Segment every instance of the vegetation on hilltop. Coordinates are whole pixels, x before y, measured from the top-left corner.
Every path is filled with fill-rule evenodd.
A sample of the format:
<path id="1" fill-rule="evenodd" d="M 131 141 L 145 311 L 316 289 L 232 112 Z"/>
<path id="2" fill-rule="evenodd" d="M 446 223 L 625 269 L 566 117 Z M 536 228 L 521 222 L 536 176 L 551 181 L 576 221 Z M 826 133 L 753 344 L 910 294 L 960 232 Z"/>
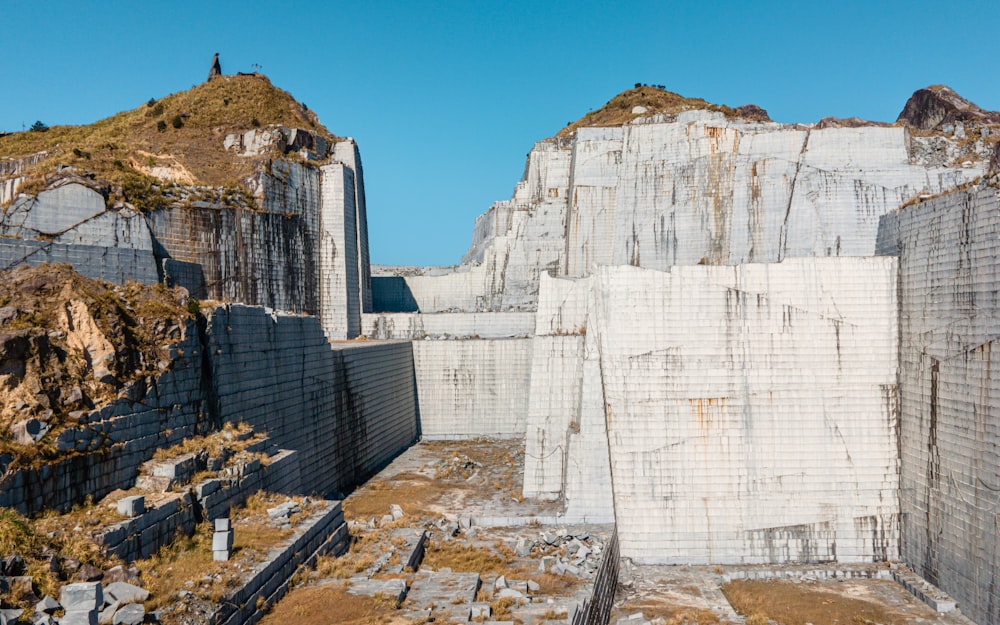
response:
<path id="1" fill-rule="evenodd" d="M 557 136 L 569 136 L 581 127 L 621 126 L 639 117 L 661 113 L 673 115 L 688 110 L 707 110 L 721 112 L 731 118 L 741 118 L 750 121 L 771 121 L 765 110 L 755 105 L 746 105 L 735 108 L 723 105 L 716 105 L 699 98 L 688 98 L 666 90 L 661 86 L 636 84 L 635 88 L 621 92 L 599 109 L 588 113 L 578 120 L 569 124 L 559 132 Z M 647 111 L 639 113 L 633 113 L 634 107 L 643 107 Z"/>
<path id="2" fill-rule="evenodd" d="M 262 75 L 219 76 L 185 91 L 145 102 L 132 110 L 83 126 L 55 126 L 0 136 L 0 156 L 17 158 L 43 152 L 50 155 L 26 170 L 30 182 L 24 191 L 37 191 L 44 186 L 44 176 L 62 165 L 69 165 L 124 189 L 127 200 L 130 188 L 137 197 L 159 181 L 147 174 L 152 167 L 170 167 L 184 183 L 217 186 L 233 186 L 255 171 L 256 162 L 224 149 L 224 136 L 272 124 L 306 129 L 329 140 L 336 139 L 319 121 L 315 114 L 288 93 L 275 87 Z"/>

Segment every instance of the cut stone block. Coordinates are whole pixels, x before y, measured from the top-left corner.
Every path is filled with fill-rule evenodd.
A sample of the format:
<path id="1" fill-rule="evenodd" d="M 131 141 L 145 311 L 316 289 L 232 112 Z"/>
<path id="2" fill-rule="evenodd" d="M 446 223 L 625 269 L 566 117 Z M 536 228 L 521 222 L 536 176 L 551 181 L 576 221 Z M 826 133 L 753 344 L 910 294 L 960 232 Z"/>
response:
<path id="1" fill-rule="evenodd" d="M 131 518 L 141 515 L 145 512 L 145 499 L 143 495 L 124 497 L 117 502 L 117 507 L 118 513 Z"/>
<path id="2" fill-rule="evenodd" d="M 67 612 L 72 611 L 95 611 L 101 608 L 104 603 L 103 591 L 100 582 L 82 582 L 65 585 L 61 588 L 59 602 Z"/>
<path id="3" fill-rule="evenodd" d="M 212 547 L 213 551 L 231 551 L 233 543 L 233 530 L 227 531 L 216 531 L 213 535 L 213 540 Z"/>

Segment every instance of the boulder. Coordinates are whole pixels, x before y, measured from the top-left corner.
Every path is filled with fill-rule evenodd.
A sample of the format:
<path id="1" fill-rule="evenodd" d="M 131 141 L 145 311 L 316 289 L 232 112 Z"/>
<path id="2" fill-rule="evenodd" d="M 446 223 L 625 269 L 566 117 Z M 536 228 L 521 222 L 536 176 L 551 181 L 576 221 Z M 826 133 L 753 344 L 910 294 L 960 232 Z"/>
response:
<path id="1" fill-rule="evenodd" d="M 140 604 L 130 604 L 123 607 L 116 612 L 112 621 L 112 625 L 139 625 L 144 621 L 145 615 L 145 608 Z"/>
<path id="2" fill-rule="evenodd" d="M 124 582 L 116 582 L 108 585 L 104 590 L 106 594 L 113 600 L 122 604 L 143 603 L 148 599 L 149 595 L 148 591 L 140 587 Z"/>

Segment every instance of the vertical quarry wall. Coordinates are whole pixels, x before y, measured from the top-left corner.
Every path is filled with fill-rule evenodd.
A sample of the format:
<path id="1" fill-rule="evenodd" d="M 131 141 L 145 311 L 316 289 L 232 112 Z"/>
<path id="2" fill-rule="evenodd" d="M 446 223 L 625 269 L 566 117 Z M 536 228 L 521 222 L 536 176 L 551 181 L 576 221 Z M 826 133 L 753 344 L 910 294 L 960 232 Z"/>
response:
<path id="1" fill-rule="evenodd" d="M 151 381 L 134 384 L 122 399 L 79 419 L 79 426 L 60 433 L 56 444 L 66 457 L 59 464 L 5 472 L 0 485 L 0 504 L 31 514 L 49 508 L 65 509 L 89 495 L 97 500 L 115 489 L 132 487 L 141 463 L 150 459 L 155 451 L 225 422 L 249 422 L 279 448 L 296 451 L 301 492 L 327 495 L 348 492 L 417 439 L 417 422 L 412 353 L 409 343 L 370 343 L 330 345 L 316 317 L 275 314 L 262 308 L 233 305 L 215 309 L 205 329 L 189 324 L 184 342 L 176 348 L 172 369 Z"/>
<path id="2" fill-rule="evenodd" d="M 273 160 L 257 181 L 259 207 L 250 207 L 199 201 L 175 202 L 141 214 L 127 208 L 107 208 L 104 196 L 92 187 L 93 181 L 68 176 L 36 196 L 19 195 L 0 218 L 0 266 L 10 268 L 22 263 L 69 262 L 85 275 L 121 282 L 132 279 L 148 282 L 165 281 L 185 287 L 197 298 L 239 302 L 319 316 L 330 338 L 353 338 L 360 333 L 360 314 L 371 309 L 366 213 L 360 158 L 356 144 L 350 139 L 335 144 L 331 163 L 321 167 L 283 160 Z"/>
<path id="3" fill-rule="evenodd" d="M 473 438 L 483 436 L 520 436 L 524 434 L 528 402 L 528 389 L 531 366 L 531 339 L 468 339 L 464 340 L 422 340 L 412 342 L 421 432 L 424 438 Z"/>
<path id="4" fill-rule="evenodd" d="M 208 347 L 211 358 L 211 375 L 222 421 L 245 421 L 266 432 L 279 447 L 298 450 L 303 486 L 307 492 L 345 492 L 370 475 L 417 438 L 413 360 L 408 343 L 330 344 L 314 316 L 270 316 L 260 308 L 233 305 L 216 309 L 208 332 Z"/>
<path id="5" fill-rule="evenodd" d="M 1000 294 L 996 285 L 1000 282 L 1000 191 L 994 186 L 977 186 L 908 207 L 885 217 L 880 231 L 879 252 L 898 255 L 900 280 L 901 497 L 903 558 L 922 575 L 958 599 L 964 613 L 983 625 L 1000 623 L 1000 378 L 991 366 L 994 349 L 1000 354 Z"/>
<path id="6" fill-rule="evenodd" d="M 611 498 L 623 556 L 651 563 L 745 563 L 889 560 L 898 556 L 898 501 L 895 262 L 885 258 L 794 259 L 775 265 L 673 267 L 670 272 L 604 266 L 588 280 L 543 280 L 534 346 L 526 449 L 525 494 L 548 498 L 566 496 L 568 516 L 592 518 L 608 513 Z"/>
<path id="7" fill-rule="evenodd" d="M 572 139 L 553 139 L 536 144 L 511 200 L 497 203 L 477 220 L 471 246 L 459 268 L 449 273 L 400 276 L 420 311 L 532 309 L 537 299 L 540 273 L 585 277 L 600 265 L 630 265 L 664 270 L 673 265 L 764 263 L 795 257 L 873 255 L 879 218 L 912 197 L 946 191 L 983 174 L 982 164 L 950 168 L 922 161 L 911 148 L 911 139 L 904 127 L 817 128 L 730 120 L 717 112 L 691 111 L 672 117 L 659 116 L 621 127 L 579 128 Z M 399 287 L 382 281 L 377 287 Z"/>

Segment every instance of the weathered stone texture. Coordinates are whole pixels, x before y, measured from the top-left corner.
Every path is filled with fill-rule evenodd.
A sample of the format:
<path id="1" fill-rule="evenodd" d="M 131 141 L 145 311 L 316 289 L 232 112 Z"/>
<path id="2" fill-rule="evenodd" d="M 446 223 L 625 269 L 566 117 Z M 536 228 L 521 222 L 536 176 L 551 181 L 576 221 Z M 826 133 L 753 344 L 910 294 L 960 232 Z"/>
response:
<path id="1" fill-rule="evenodd" d="M 279 448 L 298 452 L 289 465 L 256 478 L 255 484 L 289 492 L 320 493 L 345 492 L 368 477 L 416 439 L 417 424 L 412 352 L 408 343 L 330 345 L 316 317 L 276 315 L 261 308 L 235 305 L 215 309 L 203 344 L 193 323 L 186 328 L 186 340 L 177 346 L 172 368 L 150 383 L 138 382 L 126 397 L 80 419 L 80 426 L 62 431 L 56 443 L 62 450 L 83 452 L 53 465 L 8 472 L 0 482 L 0 504 L 31 514 L 48 508 L 67 509 L 90 495 L 96 500 L 118 488 L 129 488 L 135 482 L 139 467 L 158 449 L 225 422 L 246 421 L 269 434 L 270 441 Z M 242 485 L 243 496 L 252 491 L 250 484 Z"/>
<path id="2" fill-rule="evenodd" d="M 899 255 L 900 305 L 901 476 L 902 556 L 917 572 L 956 598 L 963 612 L 982 625 L 1000 624 L 1000 537 L 997 523 L 1000 495 L 1000 378 L 993 372 L 992 354 L 1000 345 L 1000 331 L 995 320 L 1000 316 L 1000 248 L 996 245 L 1000 231 L 1000 193 L 995 186 L 978 186 L 913 205 L 883 218 L 879 250 Z"/>
<path id="3" fill-rule="evenodd" d="M 64 182 L 33 197 L 22 195 L 0 217 L 0 267 L 47 262 L 71 262 L 82 274 L 122 282 L 131 279 L 149 282 L 164 280 L 187 288 L 198 297 L 266 306 L 287 311 L 318 315 L 331 338 L 353 338 L 360 333 L 360 313 L 371 308 L 371 300 L 364 190 L 359 152 L 353 140 L 344 140 L 333 146 L 333 162 L 320 168 L 295 162 L 276 160 L 248 181 L 256 192 L 261 210 L 196 201 L 189 205 L 161 206 L 142 215 L 128 209 L 109 210 L 101 193 L 77 182 Z M 301 135 L 293 131 L 291 140 Z"/>
<path id="4" fill-rule="evenodd" d="M 345 492 L 364 479 L 416 439 L 416 401 L 413 377 L 413 358 L 409 343 L 355 344 L 329 344 L 316 317 L 283 316 L 271 317 L 258 308 L 233 305 L 217 309 L 212 318 L 208 344 L 212 367 L 211 378 L 218 397 L 219 417 L 222 421 L 246 421 L 265 432 L 277 446 L 298 451 L 303 490 L 307 492 Z"/>
<path id="5" fill-rule="evenodd" d="M 890 259 L 817 259 L 732 267 L 675 267 L 668 273 L 624 267 L 604 267 L 596 274 L 596 300 L 588 322 L 588 334 L 597 333 L 605 398 L 616 516 L 623 556 L 650 563 L 743 563 L 886 560 L 898 557 L 895 265 Z"/>
<path id="6" fill-rule="evenodd" d="M 537 302 L 539 274 L 586 276 L 600 265 L 630 265 L 664 270 L 673 265 L 761 263 L 776 262 L 786 258 L 870 255 L 874 250 L 879 217 L 913 196 L 944 192 L 983 174 L 985 164 L 970 162 L 966 168 L 919 164 L 928 160 L 911 158 L 909 131 L 901 127 L 816 128 L 727 120 L 721 113 L 690 111 L 672 118 L 620 127 L 578 129 L 574 140 L 540 142 L 529 155 L 525 173 L 511 200 L 495 204 L 477 220 L 471 246 L 460 267 L 447 274 L 400 276 L 414 304 L 423 312 L 459 309 L 468 311 L 531 310 Z M 400 288 L 379 280 L 372 288 Z"/>
<path id="7" fill-rule="evenodd" d="M 473 438 L 481 436 L 523 436 L 528 405 L 528 391 L 531 367 L 531 339 L 501 339 L 497 340 L 422 340 L 413 342 L 413 353 L 421 429 L 424 438 Z"/>

